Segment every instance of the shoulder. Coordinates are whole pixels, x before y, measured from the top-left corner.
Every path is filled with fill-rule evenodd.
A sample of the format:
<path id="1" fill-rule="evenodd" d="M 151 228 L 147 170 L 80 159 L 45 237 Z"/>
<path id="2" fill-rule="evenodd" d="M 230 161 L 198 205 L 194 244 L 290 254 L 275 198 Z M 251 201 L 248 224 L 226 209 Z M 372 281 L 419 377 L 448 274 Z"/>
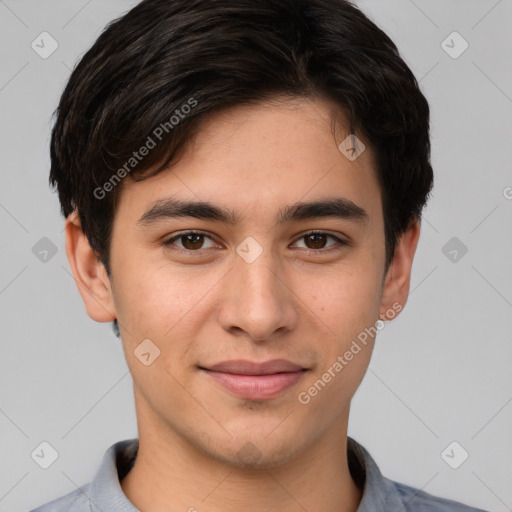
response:
<path id="1" fill-rule="evenodd" d="M 79 489 L 77 489 L 67 494 L 40 506 L 30 511 L 31 512 L 68 512 L 71 510 L 74 512 L 91 512 L 91 503 L 88 497 L 88 491 L 90 487 L 90 483 Z"/>
<path id="2" fill-rule="evenodd" d="M 388 481 L 394 485 L 403 503 L 403 512 L 486 512 L 484 510 L 472 507 L 456 501 L 435 496 L 414 487 L 392 481 Z"/>

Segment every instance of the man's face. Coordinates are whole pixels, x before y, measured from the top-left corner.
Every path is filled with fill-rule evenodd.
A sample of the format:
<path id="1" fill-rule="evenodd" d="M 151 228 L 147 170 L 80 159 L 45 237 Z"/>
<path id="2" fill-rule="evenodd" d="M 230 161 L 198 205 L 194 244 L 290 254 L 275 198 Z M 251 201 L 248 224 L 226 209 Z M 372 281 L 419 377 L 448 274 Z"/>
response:
<path id="1" fill-rule="evenodd" d="M 333 138 L 330 121 L 330 104 L 322 101 L 299 101 L 278 106 L 261 105 L 234 109 L 210 119 L 176 166 L 139 183 L 126 179 L 116 212 L 111 245 L 112 295 L 127 363 L 133 377 L 139 426 L 152 434 L 178 437 L 190 446 L 217 459 L 236 464 L 243 460 L 271 466 L 313 447 L 318 440 L 346 425 L 350 401 L 365 373 L 373 346 L 373 339 L 358 343 L 360 350 L 338 370 L 333 369 L 365 328 L 374 326 L 385 307 L 381 302 L 385 254 L 384 228 L 380 190 L 369 147 L 352 162 L 337 147 L 350 134 L 345 130 Z M 236 225 L 217 220 L 154 214 L 139 220 L 157 203 L 170 199 L 209 202 L 238 216 Z M 278 359 L 290 361 L 305 371 L 278 377 L 235 377 L 207 370 L 218 363 L 236 360 L 263 362 Z M 335 200 L 350 201 L 367 214 L 291 218 L 281 222 L 277 216 L 296 203 Z M 193 229 L 201 234 L 178 237 Z M 312 231 L 322 232 L 316 236 L 305 236 Z M 317 382 L 317 392 L 307 392 Z"/>

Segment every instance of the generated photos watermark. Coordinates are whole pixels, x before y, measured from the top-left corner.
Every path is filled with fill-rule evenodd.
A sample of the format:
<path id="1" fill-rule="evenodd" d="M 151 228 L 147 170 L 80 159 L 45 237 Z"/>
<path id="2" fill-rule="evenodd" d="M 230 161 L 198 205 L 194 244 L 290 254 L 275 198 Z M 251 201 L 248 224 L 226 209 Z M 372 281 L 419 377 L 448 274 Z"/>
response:
<path id="1" fill-rule="evenodd" d="M 139 165 L 139 164 L 162 139 L 164 135 L 170 133 L 191 111 L 199 103 L 192 97 L 174 111 L 176 115 L 172 115 L 169 120 L 159 124 L 146 139 L 143 145 L 137 151 L 133 151 L 132 156 L 101 186 L 94 189 L 93 193 L 94 197 L 100 200 L 105 198 L 107 193 L 112 191 L 131 171 Z"/>
<path id="2" fill-rule="evenodd" d="M 382 320 L 378 320 L 372 327 L 367 327 L 361 332 L 357 336 L 352 342 L 348 350 L 345 351 L 343 355 L 338 355 L 337 359 L 332 364 L 307 390 L 299 393 L 297 398 L 301 404 L 306 405 L 325 388 L 328 383 L 342 371 L 367 344 L 369 338 L 374 336 L 383 329 L 386 324 Z M 392 320 L 404 307 L 396 301 L 385 313 L 386 320 Z"/>

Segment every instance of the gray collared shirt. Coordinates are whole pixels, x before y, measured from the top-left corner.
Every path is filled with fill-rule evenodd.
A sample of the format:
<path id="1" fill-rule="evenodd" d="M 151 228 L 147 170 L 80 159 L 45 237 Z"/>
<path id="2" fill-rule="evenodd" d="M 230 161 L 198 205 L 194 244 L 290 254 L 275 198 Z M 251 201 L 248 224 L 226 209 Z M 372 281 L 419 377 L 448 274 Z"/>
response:
<path id="1" fill-rule="evenodd" d="M 356 512 L 486 512 L 481 509 L 473 508 L 455 501 L 436 497 L 413 487 L 398 483 L 383 477 L 377 465 L 366 449 L 352 438 L 348 437 L 348 462 L 350 471 L 355 482 L 363 491 L 362 499 Z M 136 458 L 138 447 L 138 438 L 116 442 L 106 451 L 100 466 L 92 481 L 81 488 L 37 508 L 29 512 L 139 512 L 122 491 L 120 482 L 130 470 Z"/>

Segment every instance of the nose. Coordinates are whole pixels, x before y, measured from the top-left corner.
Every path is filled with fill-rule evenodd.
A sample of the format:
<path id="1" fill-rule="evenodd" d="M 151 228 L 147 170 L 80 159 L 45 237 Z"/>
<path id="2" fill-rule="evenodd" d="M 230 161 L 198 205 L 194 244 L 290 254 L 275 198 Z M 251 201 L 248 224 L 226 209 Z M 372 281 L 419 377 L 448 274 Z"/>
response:
<path id="1" fill-rule="evenodd" d="M 218 319 L 223 329 L 232 334 L 243 331 L 254 341 L 264 341 L 270 339 L 273 334 L 279 331 L 283 334 L 294 329 L 298 323 L 297 300 L 291 288 L 291 282 L 281 264 L 277 259 L 272 257 L 270 251 L 264 251 L 255 261 L 249 262 L 237 256 L 223 289 Z"/>

